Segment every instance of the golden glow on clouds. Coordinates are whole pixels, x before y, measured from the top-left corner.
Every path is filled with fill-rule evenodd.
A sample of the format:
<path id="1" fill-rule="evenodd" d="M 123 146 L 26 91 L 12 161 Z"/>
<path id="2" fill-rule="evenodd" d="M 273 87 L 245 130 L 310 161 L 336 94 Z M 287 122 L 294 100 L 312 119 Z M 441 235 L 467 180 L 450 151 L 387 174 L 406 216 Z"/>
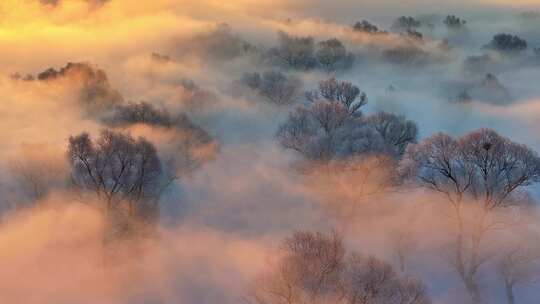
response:
<path id="1" fill-rule="evenodd" d="M 113 55 L 127 52 L 131 49 L 141 49 L 145 51 L 164 39 L 184 33 L 188 33 L 204 24 L 192 18 L 178 16 L 170 8 L 173 1 L 165 0 L 137 2 L 129 1 L 111 1 L 101 8 L 93 7 L 82 1 L 64 1 L 60 7 L 43 6 L 36 1 L 6 0 L 0 2 L 0 44 L 1 52 L 0 66 L 4 69 L 13 70 L 16 62 L 5 58 L 25 58 L 24 63 L 38 65 L 43 61 L 36 57 L 50 56 L 48 61 L 57 65 L 68 60 L 90 60 L 102 54 Z"/>
<path id="2" fill-rule="evenodd" d="M 481 0 L 481 3 L 496 5 L 507 6 L 540 6 L 540 1 L 538 0 Z"/>
<path id="3" fill-rule="evenodd" d="M 21 69 L 22 65 L 29 66 L 34 71 L 45 68 L 41 56 L 46 55 L 50 65 L 62 65 L 67 61 L 82 61 L 87 60 L 102 62 L 108 59 L 121 58 L 134 53 L 146 53 L 155 51 L 157 46 L 174 41 L 179 41 L 179 37 L 190 35 L 219 22 L 228 22 L 237 30 L 251 31 L 256 28 L 260 30 L 267 29 L 271 32 L 281 28 L 290 31 L 298 31 L 298 34 L 335 35 L 339 29 L 331 28 L 329 24 L 316 25 L 312 19 L 302 21 L 304 26 L 297 24 L 294 28 L 285 28 L 282 21 L 290 17 L 297 21 L 313 13 L 314 9 L 324 10 L 329 5 L 323 0 L 234 0 L 230 1 L 216 0 L 110 0 L 102 6 L 93 5 L 84 0 L 62 0 L 58 6 L 42 5 L 39 0 L 1 0 L 0 5 L 0 70 L 9 72 Z M 369 1 L 361 5 L 351 0 L 338 0 L 335 6 L 336 10 L 360 6 L 368 15 L 369 9 L 397 4 L 389 0 Z M 535 5 L 539 0 L 471 0 L 472 4 L 497 5 Z M 422 4 L 425 0 L 411 0 L 413 6 Z M 430 0 L 447 4 L 446 0 Z M 24 62 L 19 60 L 13 58 L 24 58 Z"/>
<path id="4" fill-rule="evenodd" d="M 134 31 L 142 29 L 143 25 L 150 26 L 157 23 L 163 26 L 160 31 L 170 31 L 171 20 L 182 21 L 182 26 L 188 28 L 199 23 L 203 20 L 225 20 L 238 17 L 247 13 L 260 12 L 279 8 L 282 1 L 258 0 L 238 0 L 234 1 L 202 0 L 194 2 L 190 0 L 143 0 L 139 1 L 117 0 L 110 1 L 100 8 L 80 0 L 65 0 L 57 7 L 41 5 L 38 0 L 2 0 L 0 4 L 0 22 L 3 35 L 10 34 L 17 36 L 31 32 L 37 32 L 53 34 L 63 30 L 67 32 L 76 31 L 115 30 L 128 28 Z"/>
<path id="5" fill-rule="evenodd" d="M 87 3 L 81 0 L 65 0 L 57 7 L 43 5 L 37 0 L 2 0 L 0 4 L 0 39 L 5 42 L 19 42 L 27 40 L 39 40 L 56 39 L 82 41 L 93 41 L 106 39 L 117 40 L 130 39 L 134 36 L 161 33 L 175 31 L 189 31 L 207 21 L 238 21 L 246 18 L 260 16 L 273 16 L 277 16 L 279 12 L 288 11 L 287 6 L 299 10 L 310 4 L 300 0 L 287 1 L 255 0 L 237 0 L 233 1 L 211 0 L 202 0 L 194 2 L 190 0 L 142 0 L 138 1 L 116 0 L 109 1 L 101 8 Z M 538 4 L 538 0 L 475 0 L 482 3 L 502 5 L 529 5 Z M 290 11 L 289 16 L 296 12 Z"/>

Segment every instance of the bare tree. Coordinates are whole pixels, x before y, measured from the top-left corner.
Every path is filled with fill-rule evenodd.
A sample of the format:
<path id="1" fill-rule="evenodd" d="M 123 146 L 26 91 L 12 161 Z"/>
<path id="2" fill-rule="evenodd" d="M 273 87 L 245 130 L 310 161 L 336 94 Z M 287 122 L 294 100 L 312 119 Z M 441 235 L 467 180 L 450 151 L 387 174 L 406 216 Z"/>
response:
<path id="1" fill-rule="evenodd" d="M 443 22 L 448 29 L 455 30 L 459 30 L 466 26 L 466 20 L 464 20 L 454 15 L 447 15 Z"/>
<path id="2" fill-rule="evenodd" d="M 267 273 L 263 274 L 259 280 L 255 281 L 250 295 L 247 299 L 249 303 L 265 304 L 330 303 L 357 304 L 371 303 L 376 304 L 425 304 L 430 303 L 422 283 L 406 277 L 399 277 L 390 265 L 373 257 L 365 257 L 354 253 L 347 257 L 345 248 L 339 236 L 334 233 L 329 235 L 309 232 L 297 232 L 292 237 L 285 240 L 282 247 L 282 255 Z"/>
<path id="3" fill-rule="evenodd" d="M 139 103 L 130 103 L 118 105 L 116 106 L 111 114 L 103 119 L 104 123 L 112 127 L 122 126 L 139 123 L 156 126 L 170 127 L 174 126 L 175 122 L 173 118 L 166 111 L 155 108 L 153 105 L 146 102 L 141 102 Z"/>
<path id="4" fill-rule="evenodd" d="M 397 19 L 396 19 L 392 25 L 392 30 L 403 31 L 414 30 L 418 28 L 422 25 L 421 21 L 418 20 L 412 17 L 402 16 Z"/>
<path id="5" fill-rule="evenodd" d="M 509 91 L 499 80 L 496 76 L 490 73 L 487 73 L 480 83 L 470 88 L 469 92 L 474 100 L 478 100 L 485 101 L 490 103 L 503 105 L 508 104 L 512 101 L 512 97 Z"/>
<path id="6" fill-rule="evenodd" d="M 318 162 L 326 163 L 334 159 L 345 159 L 352 156 L 368 153 L 387 153 L 389 149 L 380 134 L 365 123 L 361 117 L 351 115 L 349 110 L 341 102 L 317 101 L 306 107 L 299 107 L 291 113 L 285 123 L 280 126 L 277 136 L 281 144 L 286 148 L 297 150 L 305 159 Z"/>
<path id="7" fill-rule="evenodd" d="M 430 58 L 429 53 L 424 50 L 413 43 L 408 43 L 406 44 L 393 47 L 384 51 L 383 55 L 386 59 L 392 63 L 397 64 L 414 64 L 428 62 Z M 411 32 L 413 35 L 415 33 Z M 410 35 L 407 37 L 411 37 Z"/>
<path id="8" fill-rule="evenodd" d="M 507 251 L 503 255 L 499 265 L 499 271 L 503 278 L 504 282 L 507 299 L 507 304 L 515 304 L 515 290 L 516 285 L 531 283 L 540 278 L 540 271 L 539 267 L 540 257 L 540 253 L 535 249 L 529 248 L 531 247 L 524 244 L 520 247 L 517 247 Z"/>
<path id="9" fill-rule="evenodd" d="M 493 36 L 493 37 L 489 44 L 485 46 L 486 48 L 501 52 L 507 54 L 517 54 L 527 49 L 528 45 L 527 41 L 518 36 L 504 33 L 500 33 Z"/>
<path id="10" fill-rule="evenodd" d="M 496 216 L 499 210 L 523 204 L 521 193 L 522 188 L 540 180 L 540 159 L 537 154 L 524 145 L 517 144 L 489 129 L 481 129 L 470 133 L 456 140 L 445 134 L 437 134 L 417 144 L 409 146 L 401 162 L 400 172 L 412 178 L 412 180 L 422 186 L 442 194 L 451 207 L 456 224 L 457 231 L 452 252 L 448 258 L 460 277 L 474 302 L 481 302 L 481 295 L 477 280 L 477 274 L 481 266 L 488 260 L 489 256 L 482 253 L 483 240 L 487 234 L 501 223 Z"/>
<path id="11" fill-rule="evenodd" d="M 293 236 L 283 241 L 279 259 L 265 272 L 255 280 L 247 299 L 249 303 L 266 304 L 282 303 L 290 304 L 321 301 L 324 297 L 331 297 L 338 292 L 340 285 L 340 276 L 344 263 L 345 249 L 340 237 L 335 233 L 327 236 L 320 233 L 302 232 L 296 232 Z"/>
<path id="12" fill-rule="evenodd" d="M 179 84 L 182 92 L 182 103 L 186 108 L 187 111 L 197 114 L 198 113 L 205 113 L 214 106 L 219 101 L 219 97 L 212 91 L 199 86 L 194 81 L 190 79 L 185 78 L 181 79 Z"/>
<path id="13" fill-rule="evenodd" d="M 461 91 L 460 92 L 455 100 L 453 100 L 453 102 L 460 103 L 471 103 L 473 99 L 472 98 L 469 93 L 467 89 L 465 89 Z"/>
<path id="14" fill-rule="evenodd" d="M 354 55 L 348 52 L 346 48 L 343 44 L 339 39 L 334 38 L 328 40 L 322 41 L 317 44 L 315 55 L 319 63 L 325 70 L 330 71 L 334 71 L 340 69 L 344 69 L 349 68 L 352 64 L 354 60 Z"/>
<path id="15" fill-rule="evenodd" d="M 105 124 L 111 127 L 118 128 L 125 128 L 137 124 L 147 125 L 165 132 L 171 134 L 171 140 L 167 143 L 166 148 L 160 150 L 160 156 L 167 165 L 163 167 L 168 185 L 183 175 L 192 172 L 213 157 L 215 150 L 217 150 L 217 145 L 211 135 L 203 129 L 195 124 L 186 114 L 180 113 L 176 115 L 172 115 L 164 109 L 157 108 L 151 104 L 144 102 L 138 103 L 129 103 L 116 106 L 113 111 L 102 119 Z M 164 150 L 173 150 L 167 154 Z"/>
<path id="16" fill-rule="evenodd" d="M 313 299 L 322 295 L 329 293 L 336 292 L 339 287 L 340 274 L 343 268 L 343 261 L 345 253 L 345 249 L 340 236 L 335 232 L 328 236 L 321 233 L 297 232 L 290 238 L 286 239 L 283 245 L 288 254 L 284 261 L 288 268 L 292 270 L 296 277 L 301 288 L 307 292 L 309 297 Z"/>
<path id="17" fill-rule="evenodd" d="M 241 80 L 242 84 L 257 92 L 262 96 L 272 103 L 278 105 L 285 105 L 293 103 L 300 94 L 301 82 L 298 78 L 288 76 L 281 72 L 277 71 L 267 71 L 262 74 L 256 73 L 246 73 Z"/>
<path id="18" fill-rule="evenodd" d="M 390 156 L 377 154 L 373 155 L 368 154 L 355 156 L 344 159 L 337 159 L 327 163 L 309 163 L 306 169 L 306 181 L 330 215 L 335 216 L 339 219 L 340 229 L 347 230 L 364 216 L 369 217 L 370 210 L 376 211 L 378 204 L 373 204 L 380 196 L 396 190 L 398 185 L 395 173 L 395 166 L 396 160 Z"/>
<path id="19" fill-rule="evenodd" d="M 345 287 L 345 303 L 350 304 L 378 303 L 401 304 L 409 303 L 412 304 L 426 304 L 430 303 L 425 287 L 420 281 L 407 277 L 400 277 L 389 263 L 387 263 L 372 256 L 366 257 L 357 254 L 353 254 L 349 259 L 344 283 Z"/>
<path id="20" fill-rule="evenodd" d="M 418 134 L 418 129 L 416 125 L 413 121 L 407 120 L 405 116 L 401 115 L 396 115 L 385 112 L 381 112 L 367 117 L 366 122 L 376 130 L 386 142 L 391 144 L 395 149 L 395 155 L 402 155 L 405 151 L 408 145 L 416 142 Z"/>
<path id="21" fill-rule="evenodd" d="M 334 77 L 320 82 L 318 90 L 307 92 L 306 95 L 307 99 L 311 101 L 316 101 L 322 98 L 328 101 L 339 102 L 346 106 L 350 114 L 358 113 L 359 109 L 363 106 L 367 104 L 367 95 L 350 82 L 344 81 L 337 81 Z"/>
<path id="22" fill-rule="evenodd" d="M 418 31 L 411 29 L 410 29 L 400 34 L 404 37 L 407 38 L 413 42 L 422 42 L 424 37 L 422 33 Z"/>
<path id="23" fill-rule="evenodd" d="M 210 31 L 199 34 L 192 38 L 192 40 L 184 43 L 187 47 L 187 51 L 191 52 L 198 55 L 202 55 L 204 58 L 221 62 L 230 60 L 244 56 L 252 55 L 257 53 L 257 48 L 248 42 L 239 35 L 235 33 L 229 24 L 225 23 L 219 23 L 215 28 Z"/>
<path id="24" fill-rule="evenodd" d="M 315 40 L 311 37 L 299 37 L 291 36 L 284 32 L 278 32 L 279 46 L 270 50 L 269 54 L 271 58 L 276 58 L 281 65 L 288 68 L 300 70 L 309 70 L 317 67 L 317 60 L 315 56 Z"/>
<path id="25" fill-rule="evenodd" d="M 537 210 L 526 208 L 528 216 L 520 216 L 516 221 L 518 224 L 511 226 L 508 230 L 507 238 L 500 250 L 502 252 L 497 261 L 497 269 L 503 280 L 508 304 L 515 304 L 515 297 L 516 287 L 523 285 L 537 283 L 540 278 L 540 252 L 538 228 L 535 224 L 538 219 L 534 216 L 528 217 Z"/>
<path id="26" fill-rule="evenodd" d="M 295 150 L 308 159 L 328 161 L 335 155 L 334 147 L 332 143 L 338 129 L 344 125 L 349 118 L 347 109 L 342 104 L 322 101 L 313 103 L 308 107 L 298 107 L 291 113 L 286 121 L 280 127 L 277 134 L 280 144 L 286 148 Z"/>
<path id="27" fill-rule="evenodd" d="M 111 212 L 127 207 L 128 214 L 135 215 L 148 211 L 148 207 L 156 207 L 161 181 L 162 167 L 155 148 L 152 144 L 143 138 L 136 140 L 128 135 L 107 130 L 103 130 L 97 141 L 92 141 L 88 133 L 70 137 L 69 141 L 68 156 L 71 167 L 71 178 L 74 187 L 83 192 L 91 192 L 105 202 L 106 211 Z"/>
<path id="28" fill-rule="evenodd" d="M 419 243 L 415 234 L 415 229 L 421 213 L 419 204 L 414 202 L 403 202 L 402 205 L 403 205 L 399 211 L 399 216 L 397 220 L 396 226 L 390 235 L 397 262 L 400 272 L 405 273 L 407 269 L 407 262 L 412 252 Z"/>
<path id="29" fill-rule="evenodd" d="M 358 32 L 370 34 L 376 34 L 387 33 L 385 32 L 380 30 L 377 26 L 366 20 L 361 20 L 363 21 L 356 22 L 353 26 L 353 31 Z"/>
<path id="30" fill-rule="evenodd" d="M 68 81 L 78 90 L 79 100 L 86 109 L 92 114 L 99 113 L 112 107 L 124 101 L 122 95 L 112 87 L 104 70 L 102 70 L 88 63 L 70 63 L 58 70 L 50 68 L 42 72 L 37 75 L 37 80 L 45 82 L 60 81 Z"/>
<path id="31" fill-rule="evenodd" d="M 294 110 L 280 127 L 277 136 L 280 142 L 285 148 L 294 149 L 308 159 L 326 162 L 334 158 L 345 159 L 356 155 L 381 153 L 390 155 L 394 157 L 400 157 L 409 143 L 416 141 L 417 129 L 414 122 L 406 120 L 405 117 L 387 113 L 381 113 L 365 117 L 361 116 L 360 108 L 366 104 L 367 97 L 358 88 L 347 82 L 337 82 L 334 78 L 320 83 L 319 91 L 305 93 L 308 99 L 314 101 L 307 106 L 303 106 Z"/>

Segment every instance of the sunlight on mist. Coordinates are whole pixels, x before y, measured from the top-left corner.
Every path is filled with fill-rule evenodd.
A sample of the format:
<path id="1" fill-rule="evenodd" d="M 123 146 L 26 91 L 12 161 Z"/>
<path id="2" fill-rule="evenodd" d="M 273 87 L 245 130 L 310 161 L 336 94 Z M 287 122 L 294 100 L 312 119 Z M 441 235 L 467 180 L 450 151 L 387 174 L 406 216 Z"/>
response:
<path id="1" fill-rule="evenodd" d="M 0 0 L 0 285 L 0 304 L 140 304 L 144 303 L 357 304 L 360 294 L 374 304 L 537 304 L 540 273 L 540 156 L 540 89 L 534 80 L 540 78 L 540 0 L 412 0 L 408 1 L 306 0 Z"/>

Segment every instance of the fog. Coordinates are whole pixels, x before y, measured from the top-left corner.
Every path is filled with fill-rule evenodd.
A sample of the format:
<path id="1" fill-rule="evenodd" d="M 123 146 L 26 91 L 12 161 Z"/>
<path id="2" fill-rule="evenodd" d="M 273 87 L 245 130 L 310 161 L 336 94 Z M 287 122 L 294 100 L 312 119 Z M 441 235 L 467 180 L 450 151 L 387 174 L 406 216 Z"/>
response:
<path id="1" fill-rule="evenodd" d="M 535 81 L 540 75 L 540 5 L 533 0 L 413 1 L 285 1 L 83 0 L 5 0 L 0 5 L 0 217 L 0 303 L 56 304 L 79 303 L 141 304 L 146 303 L 288 303 L 251 297 L 261 276 L 274 274 L 286 254 L 283 242 L 298 230 L 339 234 L 348 252 L 372 255 L 389 264 L 399 276 L 420 281 L 429 300 L 405 303 L 536 303 L 540 297 L 537 284 L 540 277 L 540 223 L 537 206 L 540 197 L 540 134 L 540 90 Z M 473 131 L 489 128 L 501 136 L 484 135 L 494 142 L 480 142 L 486 152 L 499 140 L 507 158 L 529 174 L 514 185 L 506 185 L 517 173 L 461 188 L 437 188 L 445 176 L 430 179 L 428 162 L 440 151 L 434 149 L 424 160 L 419 158 L 440 132 L 450 135 L 460 153 L 449 165 L 460 168 L 457 179 L 475 179 L 466 163 L 472 161 Z M 377 129 L 377 115 L 384 110 L 399 128 L 409 122 L 414 125 L 402 151 L 394 147 L 399 140 Z M 461 247 L 467 269 L 478 266 L 468 278 L 453 257 L 457 237 L 473 241 Z M 509 300 L 504 264 L 515 252 L 527 257 L 511 265 L 513 302 Z M 403 303 L 372 299 L 366 302 L 320 296 L 309 300 L 316 303 Z M 353 95 L 324 92 L 324 82 L 330 79 Z M 115 167 L 114 157 L 134 171 L 123 177 L 124 169 Z M 408 24 L 395 21 L 402 16 L 414 17 Z M 362 19 L 377 27 L 355 27 Z M 457 217 L 452 194 L 460 199 Z M 450 25 L 447 15 L 462 18 Z M 119 136 L 107 139 L 105 129 Z M 290 303 L 304 303 L 303 294 Z M 88 142 L 75 142 L 88 134 Z M 158 164 L 146 166 L 154 156 Z M 313 129 L 313 121 L 325 126 Z M 497 40 L 495 34 L 509 34 Z"/>

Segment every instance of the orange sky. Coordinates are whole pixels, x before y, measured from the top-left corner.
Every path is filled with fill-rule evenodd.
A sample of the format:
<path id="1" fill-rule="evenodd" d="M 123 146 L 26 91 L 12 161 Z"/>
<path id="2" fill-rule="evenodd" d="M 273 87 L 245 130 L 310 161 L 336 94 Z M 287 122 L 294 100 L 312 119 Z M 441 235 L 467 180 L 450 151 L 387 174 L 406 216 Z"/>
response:
<path id="1" fill-rule="evenodd" d="M 248 18 L 259 18 L 263 16 L 269 18 L 279 18 L 301 12 L 306 8 L 315 6 L 319 1 L 299 0 L 232 0 L 227 1 L 215 0 L 201 0 L 197 1 L 181 0 L 142 0 L 138 1 L 122 0 L 113 0 L 109 2 L 101 9 L 96 9 L 81 0 L 64 0 L 61 6 L 57 8 L 42 6 L 38 0 L 2 0 L 0 4 L 0 39 L 19 40 L 24 40 L 35 35 L 56 36 L 61 36 L 67 39 L 91 39 L 103 32 L 114 35 L 122 36 L 128 32 L 139 31 L 145 32 L 160 29 L 178 30 L 179 25 L 178 21 L 182 21 L 182 27 L 187 28 L 198 25 L 203 20 L 221 21 Z M 464 2 L 471 5 L 478 4 L 504 6 L 540 6 L 540 0 L 457 0 L 450 3 L 446 0 L 411 0 L 412 5 L 417 4 L 424 7 L 429 4 L 434 7 L 438 2 L 447 6 L 454 4 L 457 8 L 464 8 L 458 2 Z M 389 0 L 373 1 L 373 5 L 364 3 L 358 4 L 352 3 L 348 0 L 342 0 L 344 7 L 391 7 L 396 4 Z M 339 0 L 336 6 L 339 10 Z"/>
<path id="2" fill-rule="evenodd" d="M 136 50 L 158 44 L 183 34 L 189 34 L 218 22 L 233 22 L 235 27 L 251 28 L 257 23 L 257 28 L 274 27 L 273 22 L 296 16 L 307 15 L 318 6 L 329 6 L 322 0 L 236 0 L 232 1 L 212 0 L 193 1 L 189 0 L 111 0 L 99 9 L 81 0 L 64 0 L 60 6 L 55 8 L 42 5 L 38 0 L 1 0 L 0 5 L 0 47 L 2 51 L 0 66 L 8 69 L 14 61 L 10 57 L 24 58 L 25 62 L 31 63 L 36 56 L 36 49 L 55 49 L 55 53 L 46 55 L 70 57 L 77 61 L 77 54 L 88 54 L 89 49 L 93 50 L 92 54 L 107 54 L 125 50 Z M 362 11 L 369 12 L 370 6 L 379 11 L 382 7 L 392 7 L 397 4 L 392 0 L 383 0 L 359 3 L 348 0 L 338 0 L 336 6 L 336 10 L 347 8 L 362 7 Z M 468 4 L 523 6 L 540 5 L 539 0 L 468 0 Z M 457 0 L 450 3 L 446 0 L 410 0 L 412 7 L 415 3 L 420 7 L 434 7 L 439 2 L 445 6 L 453 6 L 460 7 L 459 3 L 466 0 Z"/>

